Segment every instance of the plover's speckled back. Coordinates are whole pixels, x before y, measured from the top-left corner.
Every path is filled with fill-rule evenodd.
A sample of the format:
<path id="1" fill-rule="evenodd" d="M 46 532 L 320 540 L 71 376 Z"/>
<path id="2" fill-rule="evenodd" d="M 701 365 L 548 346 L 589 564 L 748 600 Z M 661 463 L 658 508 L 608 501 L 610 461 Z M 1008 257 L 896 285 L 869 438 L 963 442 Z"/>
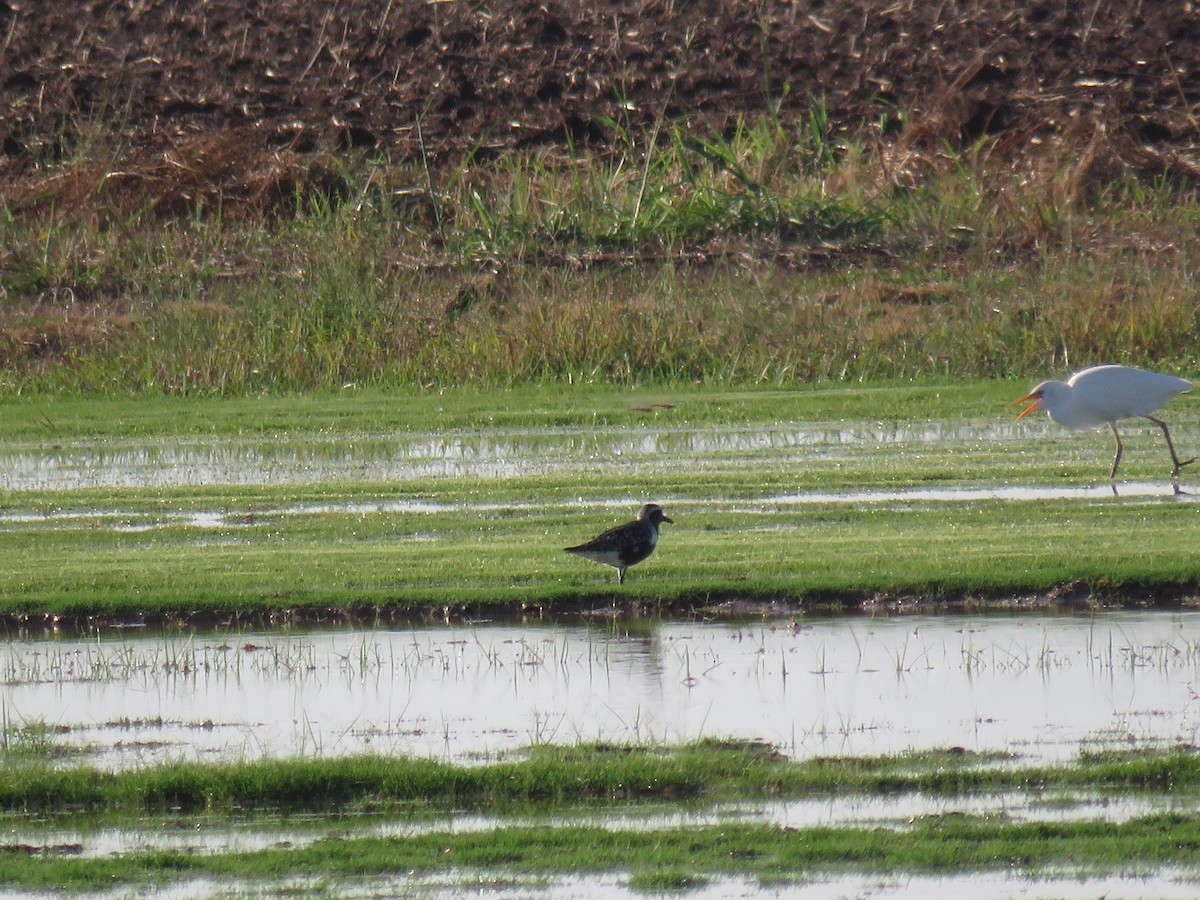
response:
<path id="1" fill-rule="evenodd" d="M 617 569 L 619 583 L 623 583 L 626 569 L 646 559 L 654 550 L 657 542 L 660 522 L 673 523 L 673 519 L 667 518 L 659 504 L 647 503 L 640 508 L 636 519 L 608 530 L 589 541 L 574 547 L 567 547 L 565 551 Z"/>

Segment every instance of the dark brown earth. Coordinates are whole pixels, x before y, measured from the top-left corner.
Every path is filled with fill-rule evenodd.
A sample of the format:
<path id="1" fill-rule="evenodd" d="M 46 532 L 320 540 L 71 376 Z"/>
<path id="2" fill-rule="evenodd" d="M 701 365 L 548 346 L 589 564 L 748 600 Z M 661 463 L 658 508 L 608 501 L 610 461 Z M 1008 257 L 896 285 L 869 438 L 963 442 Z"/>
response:
<path id="1" fill-rule="evenodd" d="M 297 155 L 354 147 L 385 155 L 393 162 L 425 159 L 436 166 L 452 163 L 473 148 L 482 157 L 529 148 L 603 147 L 615 135 L 610 120 L 638 132 L 664 117 L 700 129 L 728 130 L 738 119 L 776 109 L 785 122 L 803 116 L 822 97 L 836 129 L 868 140 L 963 148 L 983 139 L 992 153 L 1017 153 L 1048 144 L 1103 148 L 1107 157 L 1148 170 L 1200 175 L 1200 13 L 1192 2 L 1082 0 L 1078 3 L 929 0 L 812 0 L 789 3 L 662 0 L 568 2 L 431 0 L 0 0 L 0 190 L 19 184 L 40 164 L 78 156 L 78 140 L 118 131 L 120 159 L 188 168 L 189 161 L 239 146 Z"/>

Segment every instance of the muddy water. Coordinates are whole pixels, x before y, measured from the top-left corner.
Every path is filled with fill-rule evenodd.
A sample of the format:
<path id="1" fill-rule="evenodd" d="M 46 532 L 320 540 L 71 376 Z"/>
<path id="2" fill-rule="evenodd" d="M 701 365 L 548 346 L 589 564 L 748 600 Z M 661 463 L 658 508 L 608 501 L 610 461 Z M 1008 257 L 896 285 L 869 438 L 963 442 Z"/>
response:
<path id="1" fill-rule="evenodd" d="M 1087 616 L 921 616 L 730 623 L 661 622 L 635 631 L 604 625 L 539 626 L 488 622 L 386 631 L 306 631 L 165 636 L 113 631 L 86 639 L 8 640 L 0 645 L 0 692 L 9 722 L 54 725 L 55 739 L 81 749 L 87 762 L 117 768 L 176 758 L 224 759 L 384 752 L 484 762 L 538 743 L 684 741 L 704 736 L 752 738 L 769 742 L 790 756 L 886 754 L 913 749 L 954 747 L 1012 754 L 1026 762 L 1072 758 L 1082 747 L 1159 747 L 1200 741 L 1200 613 L 1116 612 Z"/>

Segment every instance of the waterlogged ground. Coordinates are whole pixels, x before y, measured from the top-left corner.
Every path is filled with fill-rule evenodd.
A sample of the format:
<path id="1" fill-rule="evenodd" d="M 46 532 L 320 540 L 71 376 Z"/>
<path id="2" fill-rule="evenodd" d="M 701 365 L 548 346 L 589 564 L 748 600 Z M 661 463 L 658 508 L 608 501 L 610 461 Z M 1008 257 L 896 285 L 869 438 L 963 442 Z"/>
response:
<path id="1" fill-rule="evenodd" d="M 729 735 L 767 740 L 793 756 L 875 754 L 945 746 L 1014 753 L 1040 760 L 1070 758 L 1082 745 L 1191 742 L 1199 630 L 1191 613 L 794 619 L 744 623 L 663 622 L 632 629 L 600 617 L 552 627 L 477 621 L 397 631 L 143 634 L 139 629 L 106 629 L 84 638 L 12 639 L 0 646 L 4 699 L 11 721 L 44 719 L 103 766 L 123 766 L 182 756 L 207 758 L 356 753 L 367 750 L 486 760 L 534 743 L 591 740 L 670 742 Z M 742 426 L 605 426 L 256 439 L 88 441 L 0 449 L 0 488 L 10 492 L 145 489 L 187 486 L 369 483 L 437 485 L 439 479 L 608 476 L 613 484 L 650 472 L 728 475 L 854 465 L 871 474 L 895 464 L 938 466 L 959 459 L 962 478 L 932 485 L 765 491 L 752 498 L 710 495 L 690 503 L 763 512 L 820 504 L 893 505 L 1112 499 L 1108 480 L 1015 483 L 994 476 L 1015 457 L 1085 457 L 1106 474 L 1109 443 L 1104 434 L 1066 435 L 1049 424 L 997 421 L 798 424 L 794 421 Z M 253 523 L 242 509 L 128 510 L 113 508 L 51 507 L 0 514 L 0 526 L 85 520 L 129 532 L 183 524 L 200 531 Z M 520 509 L 521 498 L 447 500 L 433 493 L 377 500 L 300 501 L 270 509 L 272 516 Z M 1164 481 L 1120 482 L 1122 504 L 1172 496 Z M 1153 457 L 1153 442 L 1132 429 L 1126 454 Z M 569 504 L 633 508 L 630 499 L 616 496 Z M 673 530 L 660 557 L 689 535 Z M 593 566 L 596 583 L 609 583 L 609 572 Z"/>
<path id="2" fill-rule="evenodd" d="M 743 477 L 749 471 L 836 472 L 840 468 L 866 467 L 867 480 L 887 480 L 898 466 L 943 465 L 947 459 L 957 461 L 962 479 L 936 484 L 878 486 L 873 484 L 833 491 L 811 488 L 761 494 L 754 504 L 716 492 L 690 500 L 715 508 L 772 508 L 834 503 L 879 504 L 1005 500 L 1105 499 L 1115 490 L 1106 477 L 1111 461 L 1111 438 L 1099 433 L 1070 435 L 1046 423 L 964 422 L 778 424 L 681 428 L 665 422 L 639 427 L 580 427 L 289 437 L 262 439 L 213 439 L 10 443 L 0 449 L 0 491 L 13 493 L 232 486 L 373 483 L 403 486 L 467 479 L 608 477 L 615 487 L 628 478 L 649 479 L 686 472 L 697 478 L 719 479 L 724 472 Z M 122 529 L 178 524 L 213 528 L 239 524 L 244 514 L 220 510 L 158 511 L 148 518 L 115 505 L 65 511 L 50 507 L 0 514 L 0 523 L 106 518 Z M 544 499 L 467 502 L 407 497 L 368 501 L 303 502 L 271 509 L 273 515 L 316 515 L 326 513 L 489 511 L 544 504 Z M 1166 477 L 1165 452 L 1145 431 L 1127 427 L 1124 469 L 1116 488 L 1124 499 L 1159 498 L 1173 494 Z M 1017 458 L 1085 466 L 1089 475 L 1065 480 L 1012 482 L 1008 470 Z M 570 503 L 572 507 L 600 505 L 626 512 L 639 504 L 616 488 L 611 497 Z M 1184 488 L 1183 503 L 1195 496 Z"/>
<path id="3" fill-rule="evenodd" d="M 484 621 L 389 629 L 151 634 L 142 629 L 112 629 L 83 638 L 10 638 L 0 646 L 3 704 L 10 724 L 44 720 L 55 743 L 78 749 L 62 762 L 132 768 L 178 758 L 221 759 L 370 752 L 420 754 L 471 764 L 501 759 L 535 743 L 593 741 L 674 743 L 705 735 L 765 739 L 791 757 L 874 755 L 951 747 L 1006 755 L 1014 762 L 1067 762 L 1082 749 L 1156 749 L 1200 743 L 1200 612 L 1119 611 L 1090 614 L 914 615 L 801 618 L 746 622 L 656 622 L 636 629 L 606 621 L 541 625 Z M 761 822 L 790 828 L 862 826 L 897 829 L 927 817 L 991 817 L 1013 822 L 1126 821 L 1156 813 L 1192 814 L 1195 798 L 1029 790 L 999 794 L 839 796 L 670 808 L 621 807 L 532 818 L 539 828 L 587 825 L 624 830 Z M 3 842 L 86 859 L 149 851 L 219 854 L 308 845 L 324 839 L 486 831 L 499 825 L 490 815 L 448 813 L 429 817 L 254 818 L 243 825 L 186 814 L 134 825 L 8 826 Z M 1200 890 L 1200 871 L 1152 868 L 1120 874 L 985 872 L 968 876 L 813 874 L 776 887 L 751 879 L 715 878 L 686 891 L 688 898 L 797 897 L 927 898 L 1036 896 L 1185 898 Z M 534 878 L 487 872 L 334 881 L 337 896 L 455 897 L 464 893 L 571 900 L 644 897 L 624 875 Z M 328 893 L 329 881 L 300 878 L 270 884 L 196 880 L 109 893 L 113 897 L 197 898 Z"/>
<path id="4" fill-rule="evenodd" d="M 331 889 L 341 898 L 403 897 L 442 900 L 465 897 L 486 897 L 492 900 L 611 900 L 671 896 L 700 900 L 739 900 L 743 898 L 794 898 L 798 900 L 841 900 L 848 897 L 872 900 L 947 900 L 968 896 L 976 900 L 1007 900 L 1014 897 L 1052 897 L 1064 900 L 1151 898 L 1158 900 L 1193 900 L 1199 887 L 1193 872 L 1171 870 L 1164 873 L 1083 877 L 1067 874 L 1030 878 L 1011 873 L 974 873 L 967 877 L 902 874 L 821 876 L 792 880 L 780 887 L 765 886 L 752 880 L 725 878 L 708 879 L 684 890 L 652 891 L 632 888 L 625 876 L 595 876 L 554 879 L 523 879 L 519 877 L 407 877 L 379 876 L 364 880 L 297 878 L 274 884 L 197 880 L 162 888 L 147 886 L 128 891 L 114 890 L 98 895 L 107 898 L 152 897 L 158 900 L 205 900 L 216 897 L 229 898 L 331 896 Z M 0 898 L 25 900 L 59 895 L 0 891 Z"/>
<path id="5" fill-rule="evenodd" d="M 1181 798 L 1105 797 L 1098 792 L 1054 793 L 1032 791 L 951 797 L 914 794 L 872 797 L 857 796 L 827 797 L 812 800 L 756 801 L 702 806 L 665 811 L 660 807 L 607 808 L 604 812 L 578 812 L 537 817 L 505 816 L 505 825 L 526 825 L 539 828 L 600 827 L 621 831 L 696 827 L 741 823 L 762 823 L 791 828 L 863 826 L 892 827 L 923 817 L 989 815 L 1016 822 L 1065 822 L 1087 818 L 1117 823 L 1158 811 L 1191 814 L 1195 805 Z M 329 818 L 281 815 L 274 819 L 260 816 L 246 822 L 206 821 L 203 816 L 182 816 L 171 822 L 117 827 L 78 823 L 52 829 L 10 830 L 6 840 L 17 838 L 48 848 L 70 847 L 73 855 L 84 859 L 155 849 L 200 854 L 256 851 L 285 844 L 295 847 L 307 846 L 329 835 Z M 336 821 L 340 836 L 401 838 L 432 833 L 455 835 L 495 829 L 497 818 L 477 813 L 456 813 L 424 818 L 360 815 Z"/>
<path id="6" fill-rule="evenodd" d="M 974 874 L 969 878 L 911 875 L 853 876 L 814 879 L 775 888 L 737 879 L 715 879 L 712 883 L 671 894 L 695 900 L 735 900 L 739 898 L 795 898 L 799 900 L 830 900 L 847 897 L 898 900 L 949 900 L 966 895 L 981 900 L 1019 896 L 1043 897 L 1050 896 L 1064 900 L 1086 900 L 1142 897 L 1163 900 L 1190 900 L 1196 896 L 1197 883 L 1183 872 L 1159 875 L 1082 878 L 1067 876 L 1030 879 L 1003 873 Z M 482 895 L 499 900 L 534 897 L 550 900 L 604 900 L 608 898 L 643 898 L 664 893 L 633 890 L 620 878 L 569 879 L 552 883 L 507 884 L 484 879 L 446 884 L 444 879 L 395 881 L 383 888 L 401 895 L 442 898 Z M 378 897 L 381 885 L 376 880 L 354 891 L 353 886 L 339 896 Z"/>
<path id="7" fill-rule="evenodd" d="M 1106 477 L 1112 450 L 1111 438 L 1099 433 L 1067 439 L 1045 424 L 996 422 L 881 424 L 866 423 L 810 425 L 782 422 L 768 426 L 676 427 L 663 423 L 652 426 L 513 429 L 465 432 L 230 440 L 106 441 L 0 448 L 0 490 L 14 491 L 273 484 L 356 481 L 402 484 L 426 478 L 507 478 L 607 472 L 616 480 L 628 472 L 673 471 L 682 465 L 698 473 L 761 465 L 802 467 L 877 458 L 883 468 L 898 455 L 967 453 L 975 479 L 986 476 L 985 466 L 1020 455 L 1042 454 L 1063 459 L 1094 458 L 1098 464 L 1094 479 L 1056 490 L 1008 486 L 982 491 L 963 485 L 923 494 L 934 498 L 1079 496 L 1110 491 Z M 1121 484 L 1121 494 L 1164 491 L 1164 482 Z M 1161 462 L 1151 438 L 1137 438 L 1138 453 Z M 1130 450 L 1124 464 L 1127 471 L 1137 464 Z M 833 497 L 856 501 L 871 495 L 837 495 Z"/>
<path id="8" fill-rule="evenodd" d="M 968 896 L 976 900 L 1007 900 L 1014 897 L 1053 897 L 1059 900 L 1121 900 L 1125 898 L 1155 898 L 1159 900 L 1193 900 L 1200 886 L 1192 872 L 1172 870 L 1158 873 L 1090 877 L 1067 874 L 1030 878 L 1014 873 L 974 873 L 966 877 L 903 874 L 820 876 L 791 880 L 779 887 L 766 886 L 751 880 L 731 878 L 707 879 L 685 890 L 651 891 L 632 888 L 625 876 L 595 876 L 554 879 L 523 879 L 519 877 L 407 877 L 379 876 L 361 880 L 340 879 L 332 884 L 325 878 L 297 878 L 271 885 L 205 880 L 190 881 L 165 888 L 146 886 L 130 891 L 111 891 L 98 895 L 107 898 L 152 897 L 158 900 L 205 900 L 216 897 L 228 898 L 330 896 L 333 889 L 340 898 L 404 897 L 440 900 L 467 897 L 486 897 L 492 900 L 611 900 L 669 896 L 700 900 L 738 900 L 742 898 L 794 898 L 798 900 L 841 900 L 848 897 L 870 900 L 945 900 Z M 0 891 L 0 898 L 54 897 L 59 895 Z"/>
<path id="9" fill-rule="evenodd" d="M 0 645 L 4 705 L 10 722 L 43 722 L 91 763 L 117 768 L 181 758 L 218 759 L 378 753 L 421 755 L 461 762 L 494 760 L 533 744 L 598 741 L 679 743 L 706 736 L 765 740 L 791 757 L 877 755 L 955 746 L 1039 763 L 1069 760 L 1083 748 L 1155 748 L 1200 743 L 1200 612 L 1113 612 L 1090 615 L 864 616 L 737 623 L 661 622 L 633 630 L 608 624 L 529 625 L 481 622 L 400 629 L 214 633 L 165 636 L 118 629 L 82 639 L 9 640 Z"/>
<path id="10" fill-rule="evenodd" d="M 1068 762 L 1084 749 L 1159 749 L 1200 744 L 1200 612 L 1188 610 L 816 616 L 797 613 L 735 620 L 628 620 L 599 605 L 591 613 L 550 622 L 451 617 L 449 622 L 359 629 L 156 630 L 116 617 L 85 633 L 14 629 L 0 643 L 0 700 L 11 741 L 48 742 L 62 751 L 57 764 L 127 769 L 180 759 L 219 760 L 384 753 L 421 755 L 472 765 L 503 759 L 536 744 L 600 741 L 677 743 L 704 736 L 764 740 L 792 758 L 864 756 L 950 748 L 998 754 L 1016 764 Z M 228 501 L 148 504 L 135 492 L 205 486 L 297 486 L 296 498 L 270 505 L 271 517 L 506 511 L 545 506 L 605 508 L 597 522 L 628 513 L 645 497 L 623 485 L 688 474 L 697 484 L 679 504 L 753 513 L 757 529 L 784 511 L 845 503 L 860 509 L 937 509 L 944 505 L 1059 501 L 1155 508 L 1161 502 L 1194 503 L 1160 479 L 1157 437 L 1136 427 L 1125 436 L 1128 473 L 1116 502 L 1106 479 L 1112 445 L 1104 434 L 1067 435 L 1039 422 L 979 421 L 778 423 L 740 426 L 671 424 L 669 410 L 650 407 L 643 424 L 254 438 L 10 441 L 0 451 L 0 487 L 9 501 L 0 526 L 14 534 L 30 525 L 141 533 L 180 525 L 197 533 L 254 527 L 255 518 Z M 897 826 L 927 816 L 1000 816 L 1012 821 L 1127 820 L 1161 812 L 1191 813 L 1190 801 L 1081 792 L 1050 797 L 1035 792 L 961 797 L 853 796 L 658 811 L 616 810 L 540 820 L 538 826 L 595 824 L 624 829 L 761 821 L 786 827 Z M 18 826 L 5 841 L 90 858 L 150 849 L 214 854 L 307 844 L 331 833 L 384 836 L 494 829 L 489 816 L 450 815 L 436 820 L 254 821 L 245 826 L 188 819 L 168 824 Z M 753 881 L 714 879 L 687 892 L 688 897 L 924 897 L 1041 895 L 1195 897 L 1198 872 L 1160 868 L 1121 875 L 974 873 L 967 879 L 918 875 L 813 877 L 778 889 Z M 459 896 L 466 890 L 496 897 L 598 898 L 640 896 L 624 875 L 542 880 L 464 874 L 338 882 L 339 896 Z M 267 885 L 183 880 L 149 895 L 168 897 L 255 896 L 262 892 L 319 893 L 328 886 L 303 880 Z M 587 490 L 532 495 L 435 489 L 440 481 L 590 480 Z M 422 486 L 402 496 L 313 498 L 304 486 L 362 483 Z M 753 487 L 759 472 L 797 472 L 797 486 Z M 631 573 L 631 578 L 663 578 L 666 555 Z M 856 472 L 832 490 L 803 474 Z M 63 496 L 69 503 L 21 504 L 25 492 Z M 70 493 L 109 491 L 112 499 L 81 504 Z M 1013 477 L 1015 459 L 1040 467 L 1035 477 Z M 1088 475 L 1062 478 L 1056 460 Z M 673 540 L 699 536 L 681 521 Z M 942 474 L 920 483 L 908 476 L 928 470 Z M 612 574 L 594 566 L 595 582 L 608 584 Z"/>
<path id="11" fill-rule="evenodd" d="M 222 484 L 284 484 L 354 480 L 402 483 L 432 477 L 498 478 L 594 471 L 600 466 L 617 477 L 626 471 L 670 470 L 683 463 L 699 470 L 717 470 L 767 457 L 775 464 L 805 464 L 817 456 L 826 461 L 874 452 L 882 445 L 904 448 L 925 444 L 966 449 L 999 440 L 1016 440 L 1026 429 L 1011 425 L 827 425 L 814 428 L 790 423 L 763 426 L 686 428 L 663 425 L 613 428 L 497 429 L 488 431 L 387 436 L 273 438 L 269 440 L 71 443 L 51 449 L 0 450 L 0 490 L 64 490 L 100 487 L 159 487 Z"/>

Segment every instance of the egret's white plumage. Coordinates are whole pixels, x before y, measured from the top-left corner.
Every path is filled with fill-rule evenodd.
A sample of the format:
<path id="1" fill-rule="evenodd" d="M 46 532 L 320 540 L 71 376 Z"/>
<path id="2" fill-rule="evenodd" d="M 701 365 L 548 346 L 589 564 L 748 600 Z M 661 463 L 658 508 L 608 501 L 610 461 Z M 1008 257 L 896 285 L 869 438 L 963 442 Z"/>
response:
<path id="1" fill-rule="evenodd" d="M 1137 417 L 1148 419 L 1163 431 L 1173 463 L 1172 480 L 1177 480 L 1181 468 L 1195 460 L 1181 461 L 1176 452 L 1166 423 L 1152 414 L 1178 394 L 1191 390 L 1193 384 L 1186 379 L 1122 365 L 1101 365 L 1079 371 L 1065 381 L 1052 380 L 1044 381 L 1027 394 L 1008 405 L 1034 401 L 1018 415 L 1018 420 L 1038 409 L 1044 409 L 1055 423 L 1071 429 L 1087 429 L 1109 424 L 1116 442 L 1116 451 L 1110 476 L 1114 480 L 1122 456 L 1123 446 L 1116 424 L 1118 420 Z"/>

